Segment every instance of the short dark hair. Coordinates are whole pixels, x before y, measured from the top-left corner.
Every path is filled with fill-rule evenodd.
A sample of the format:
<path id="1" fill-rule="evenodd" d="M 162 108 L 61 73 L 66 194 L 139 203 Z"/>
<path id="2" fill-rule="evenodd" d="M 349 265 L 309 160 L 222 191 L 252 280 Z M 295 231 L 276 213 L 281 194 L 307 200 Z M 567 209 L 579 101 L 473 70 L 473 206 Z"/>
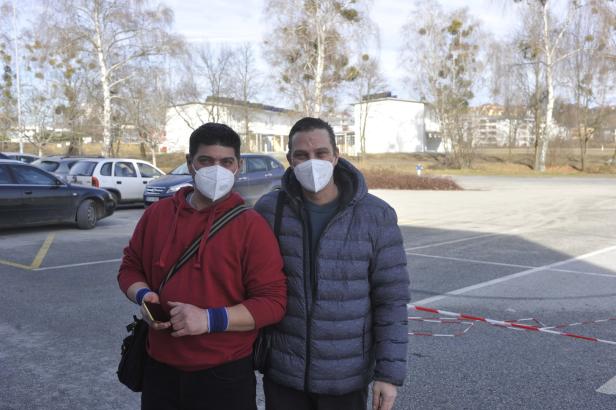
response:
<path id="1" fill-rule="evenodd" d="M 306 132 L 311 131 L 317 129 L 322 129 L 326 130 L 329 136 L 334 151 L 335 153 L 337 149 L 336 144 L 336 138 L 333 130 L 330 124 L 323 120 L 318 118 L 308 117 L 304 117 L 296 122 L 291 129 L 289 133 L 288 142 L 288 151 L 291 152 L 292 148 L 292 141 L 293 135 L 299 132 Z"/>
<path id="2" fill-rule="evenodd" d="M 205 123 L 191 133 L 189 141 L 189 154 L 192 158 L 196 153 L 200 145 L 219 145 L 234 148 L 236 159 L 240 160 L 240 151 L 241 141 L 239 135 L 231 128 L 225 124 L 217 123 Z"/>

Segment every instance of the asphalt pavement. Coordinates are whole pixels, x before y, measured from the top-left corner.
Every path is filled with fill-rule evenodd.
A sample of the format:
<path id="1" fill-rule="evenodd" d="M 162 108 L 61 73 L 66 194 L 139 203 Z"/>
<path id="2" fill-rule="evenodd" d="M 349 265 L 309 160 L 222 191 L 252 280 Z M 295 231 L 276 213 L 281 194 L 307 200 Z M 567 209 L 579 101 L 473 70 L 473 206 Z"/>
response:
<path id="1" fill-rule="evenodd" d="M 409 377 L 399 392 L 396 409 L 616 409 L 616 308 L 616 179 L 586 178 L 455 177 L 465 191 L 371 191 L 395 207 L 405 241 L 412 292 L 409 327 Z M 117 288 L 116 275 L 122 252 L 143 209 L 123 208 L 88 232 L 59 226 L 0 231 L 0 370 L 0 409 L 139 409 L 139 397 L 117 382 L 115 374 L 125 326 L 137 309 Z M 529 331 L 494 325 L 506 321 L 531 326 Z M 446 313 L 436 314 L 416 310 L 414 306 L 436 309 Z M 496 322 L 456 317 L 459 313 Z"/>

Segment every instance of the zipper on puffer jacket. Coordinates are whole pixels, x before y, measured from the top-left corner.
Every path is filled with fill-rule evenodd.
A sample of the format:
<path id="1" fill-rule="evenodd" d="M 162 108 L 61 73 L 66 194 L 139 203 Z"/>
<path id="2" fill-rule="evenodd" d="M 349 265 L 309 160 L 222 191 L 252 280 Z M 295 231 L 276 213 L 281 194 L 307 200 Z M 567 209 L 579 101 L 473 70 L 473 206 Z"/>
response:
<path id="1" fill-rule="evenodd" d="M 345 213 L 346 209 L 338 212 L 333 216 L 322 231 L 316 243 L 314 251 L 314 255 L 312 255 L 311 246 L 312 241 L 309 216 L 307 211 L 301 205 L 302 224 L 304 235 L 303 245 L 304 249 L 304 270 L 308 267 L 309 271 L 308 281 L 304 274 L 304 294 L 307 314 L 306 335 L 306 353 L 304 390 L 310 393 L 309 370 L 311 362 L 311 352 L 310 348 L 312 313 L 316 298 L 317 286 L 316 271 L 317 259 L 319 255 L 320 243 L 321 239 L 333 223 L 334 221 L 338 219 Z M 311 291 L 310 293 L 311 297 L 309 302 L 308 293 L 309 286 Z M 308 259 L 305 258 L 308 254 Z"/>
<path id="2" fill-rule="evenodd" d="M 300 208 L 302 218 L 303 240 L 303 248 L 304 286 L 304 293 L 306 313 L 307 318 L 306 323 L 306 340 L 305 375 L 304 389 L 306 392 L 310 392 L 310 385 L 309 380 L 310 374 L 311 353 L 310 348 L 311 332 L 312 310 L 312 294 L 311 290 L 312 280 L 311 245 L 311 231 L 309 227 L 310 223 L 308 213 L 301 205 Z M 304 274 L 308 271 L 308 275 Z"/>

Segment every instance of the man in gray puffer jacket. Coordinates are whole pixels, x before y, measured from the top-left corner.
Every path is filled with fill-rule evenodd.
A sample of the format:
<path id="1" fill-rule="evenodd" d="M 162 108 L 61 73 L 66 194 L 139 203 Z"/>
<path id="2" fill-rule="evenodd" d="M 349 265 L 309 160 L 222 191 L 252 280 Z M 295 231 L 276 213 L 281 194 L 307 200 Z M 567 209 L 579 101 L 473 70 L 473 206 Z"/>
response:
<path id="1" fill-rule="evenodd" d="M 373 382 L 373 409 L 389 410 L 393 407 L 398 387 L 403 384 L 407 371 L 406 365 L 408 336 L 406 306 L 409 300 L 409 280 L 403 243 L 395 212 L 388 204 L 368 193 L 362 174 L 346 160 L 340 158 L 331 126 L 320 119 L 307 117 L 297 122 L 290 131 L 287 158 L 291 166 L 284 174 L 281 191 L 269 193 L 259 200 L 255 207 L 277 232 L 288 279 L 288 299 L 286 316 L 279 324 L 270 329 L 271 348 L 264 380 L 267 410 L 334 409 L 366 409 L 368 384 Z"/>

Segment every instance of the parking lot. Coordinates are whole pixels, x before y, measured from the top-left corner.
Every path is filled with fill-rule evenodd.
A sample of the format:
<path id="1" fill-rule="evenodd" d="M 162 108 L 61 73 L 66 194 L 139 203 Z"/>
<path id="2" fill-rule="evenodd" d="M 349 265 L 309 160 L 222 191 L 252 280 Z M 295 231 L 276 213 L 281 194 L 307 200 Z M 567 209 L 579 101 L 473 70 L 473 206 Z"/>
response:
<path id="1" fill-rule="evenodd" d="M 513 329 L 468 319 L 456 320 L 454 316 L 409 310 L 409 378 L 400 390 L 396 409 L 520 408 L 605 409 L 616 407 L 616 318 L 615 300 L 616 294 L 616 179 L 586 178 L 537 178 L 465 177 L 456 179 L 466 191 L 372 191 L 395 207 L 405 240 L 412 293 L 412 305 L 535 326 L 552 332 Z M 3 304 L 0 319 L 0 409 L 138 409 L 139 397 L 118 383 L 115 375 L 124 328 L 137 309 L 118 290 L 116 276 L 122 252 L 143 209 L 130 206 L 99 222 L 96 228 L 87 232 L 64 226 L 0 231 L 0 298 Z M 568 332 L 584 339 L 553 332 Z"/>

